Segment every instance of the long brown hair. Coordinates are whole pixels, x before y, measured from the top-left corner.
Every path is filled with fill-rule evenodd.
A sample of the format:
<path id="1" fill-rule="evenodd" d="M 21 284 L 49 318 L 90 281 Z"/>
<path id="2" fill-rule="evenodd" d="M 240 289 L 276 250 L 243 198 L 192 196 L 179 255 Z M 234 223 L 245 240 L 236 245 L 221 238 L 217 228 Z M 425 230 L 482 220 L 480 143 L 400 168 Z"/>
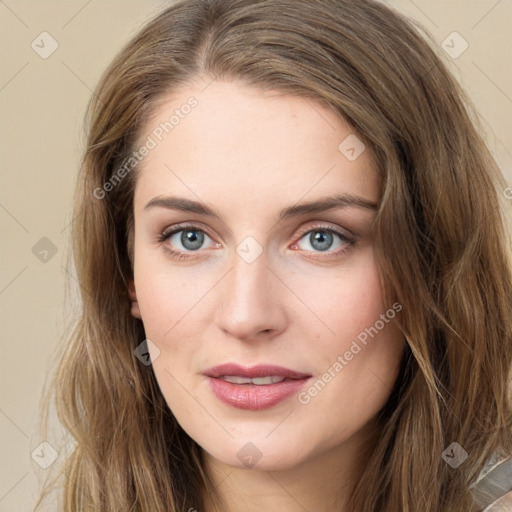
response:
<path id="1" fill-rule="evenodd" d="M 68 455 L 59 455 L 63 510 L 176 512 L 202 508 L 204 493 L 215 496 L 215 489 L 204 469 L 201 447 L 182 430 L 166 404 L 152 370 L 137 359 L 133 352 L 145 338 L 142 322 L 131 316 L 126 282 L 132 277 L 133 195 L 137 166 L 118 172 L 137 148 L 141 126 L 155 111 L 162 97 L 200 75 L 298 95 L 326 105 L 348 122 L 373 154 L 381 176 L 382 194 L 375 225 L 375 240 L 384 299 L 404 306 L 398 322 L 407 342 L 400 376 L 379 418 L 381 427 L 376 445 L 350 498 L 349 510 L 360 512 L 469 512 L 477 500 L 470 488 L 489 457 L 499 449 L 512 456 L 512 410 L 510 392 L 512 361 L 512 275 L 510 249 L 500 197 L 505 186 L 500 170 L 483 141 L 481 128 L 474 108 L 421 27 L 385 5 L 371 0 L 184 0 L 172 5 L 147 24 L 118 54 L 100 80 L 89 104 L 86 126 L 88 137 L 76 191 L 73 227 L 73 253 L 82 302 L 81 313 L 66 343 L 52 386 L 60 421 L 76 442 Z M 441 454 L 454 441 L 469 455 L 457 469 L 446 463 Z"/>

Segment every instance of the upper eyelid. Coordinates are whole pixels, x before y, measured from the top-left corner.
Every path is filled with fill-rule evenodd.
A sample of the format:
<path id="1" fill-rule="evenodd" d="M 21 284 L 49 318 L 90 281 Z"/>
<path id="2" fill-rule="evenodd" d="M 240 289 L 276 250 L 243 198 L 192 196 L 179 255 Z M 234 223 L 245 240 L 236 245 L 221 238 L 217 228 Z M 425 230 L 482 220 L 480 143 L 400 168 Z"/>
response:
<path id="1" fill-rule="evenodd" d="M 350 230 L 346 228 L 341 228 L 333 225 L 332 223 L 319 221 L 318 224 L 302 228 L 299 228 L 298 232 L 301 237 L 311 231 L 318 230 L 324 230 L 337 233 L 346 237 L 353 239 L 357 238 L 357 234 Z M 342 231 L 346 231 L 351 234 L 346 234 Z"/>
<path id="2" fill-rule="evenodd" d="M 161 233 L 162 236 L 170 237 L 170 236 L 180 232 L 188 229 L 191 230 L 199 231 L 203 232 L 207 235 L 212 239 L 215 238 L 210 234 L 208 230 L 204 228 L 199 225 L 193 224 L 185 224 L 183 225 L 177 225 L 164 229 Z"/>

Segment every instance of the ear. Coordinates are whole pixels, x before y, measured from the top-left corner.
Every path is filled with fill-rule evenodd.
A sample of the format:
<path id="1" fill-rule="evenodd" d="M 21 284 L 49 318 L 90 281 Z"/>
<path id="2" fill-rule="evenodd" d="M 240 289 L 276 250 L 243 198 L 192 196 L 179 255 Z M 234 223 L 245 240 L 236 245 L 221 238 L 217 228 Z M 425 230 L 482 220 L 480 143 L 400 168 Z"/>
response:
<path id="1" fill-rule="evenodd" d="M 134 279 L 133 278 L 129 280 L 128 285 L 129 296 L 131 303 L 131 313 L 135 318 L 142 319 L 136 295 L 135 287 L 134 283 Z"/>

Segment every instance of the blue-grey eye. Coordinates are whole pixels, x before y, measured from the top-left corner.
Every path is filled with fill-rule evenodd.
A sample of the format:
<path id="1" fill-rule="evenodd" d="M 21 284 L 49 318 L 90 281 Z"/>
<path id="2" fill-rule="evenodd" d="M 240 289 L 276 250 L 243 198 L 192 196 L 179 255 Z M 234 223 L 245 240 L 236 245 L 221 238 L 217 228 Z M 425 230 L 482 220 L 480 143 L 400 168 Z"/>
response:
<path id="1" fill-rule="evenodd" d="M 183 229 L 185 230 L 181 230 L 181 236 L 180 241 L 185 249 L 193 251 L 199 249 L 203 245 L 205 237 L 204 233 L 198 230 Z M 176 234 L 180 233 L 179 231 Z"/>
<path id="2" fill-rule="evenodd" d="M 333 242 L 333 236 L 331 232 L 320 230 L 315 230 L 317 231 L 312 231 L 309 237 L 309 241 L 312 247 L 320 251 L 324 251 L 329 249 Z"/>

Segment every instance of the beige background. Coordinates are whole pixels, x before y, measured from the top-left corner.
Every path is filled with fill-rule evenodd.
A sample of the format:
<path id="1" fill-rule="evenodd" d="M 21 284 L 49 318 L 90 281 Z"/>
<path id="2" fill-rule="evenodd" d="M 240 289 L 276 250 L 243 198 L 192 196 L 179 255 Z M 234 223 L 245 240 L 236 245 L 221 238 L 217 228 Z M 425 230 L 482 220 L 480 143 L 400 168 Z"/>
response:
<path id="1" fill-rule="evenodd" d="M 73 286 L 67 250 L 72 195 L 83 138 L 81 131 L 85 106 L 101 73 L 119 48 L 150 18 L 170 1 L 30 1 L 0 0 L 1 65 L 0 72 L 0 134 L 1 156 L 0 221 L 2 240 L 0 291 L 2 341 L 0 367 L 0 512 L 32 510 L 35 495 L 46 472 L 30 456 L 42 441 L 37 434 L 38 405 L 47 373 L 58 358 L 57 346 L 71 318 Z M 386 2 L 423 24 L 434 36 L 444 57 L 475 103 L 486 126 L 485 137 L 507 179 L 508 186 L 512 186 L 512 70 L 510 64 L 512 45 L 512 3 L 508 0 L 477 0 L 455 1 L 398 0 Z M 456 60 L 444 53 L 442 42 L 456 30 L 470 45 Z M 44 30 L 58 42 L 58 49 L 44 60 L 30 46 Z M 40 253 L 51 246 L 42 237 L 48 238 L 57 251 L 55 255 Z M 67 277 L 71 281 L 71 298 L 65 294 Z"/>

